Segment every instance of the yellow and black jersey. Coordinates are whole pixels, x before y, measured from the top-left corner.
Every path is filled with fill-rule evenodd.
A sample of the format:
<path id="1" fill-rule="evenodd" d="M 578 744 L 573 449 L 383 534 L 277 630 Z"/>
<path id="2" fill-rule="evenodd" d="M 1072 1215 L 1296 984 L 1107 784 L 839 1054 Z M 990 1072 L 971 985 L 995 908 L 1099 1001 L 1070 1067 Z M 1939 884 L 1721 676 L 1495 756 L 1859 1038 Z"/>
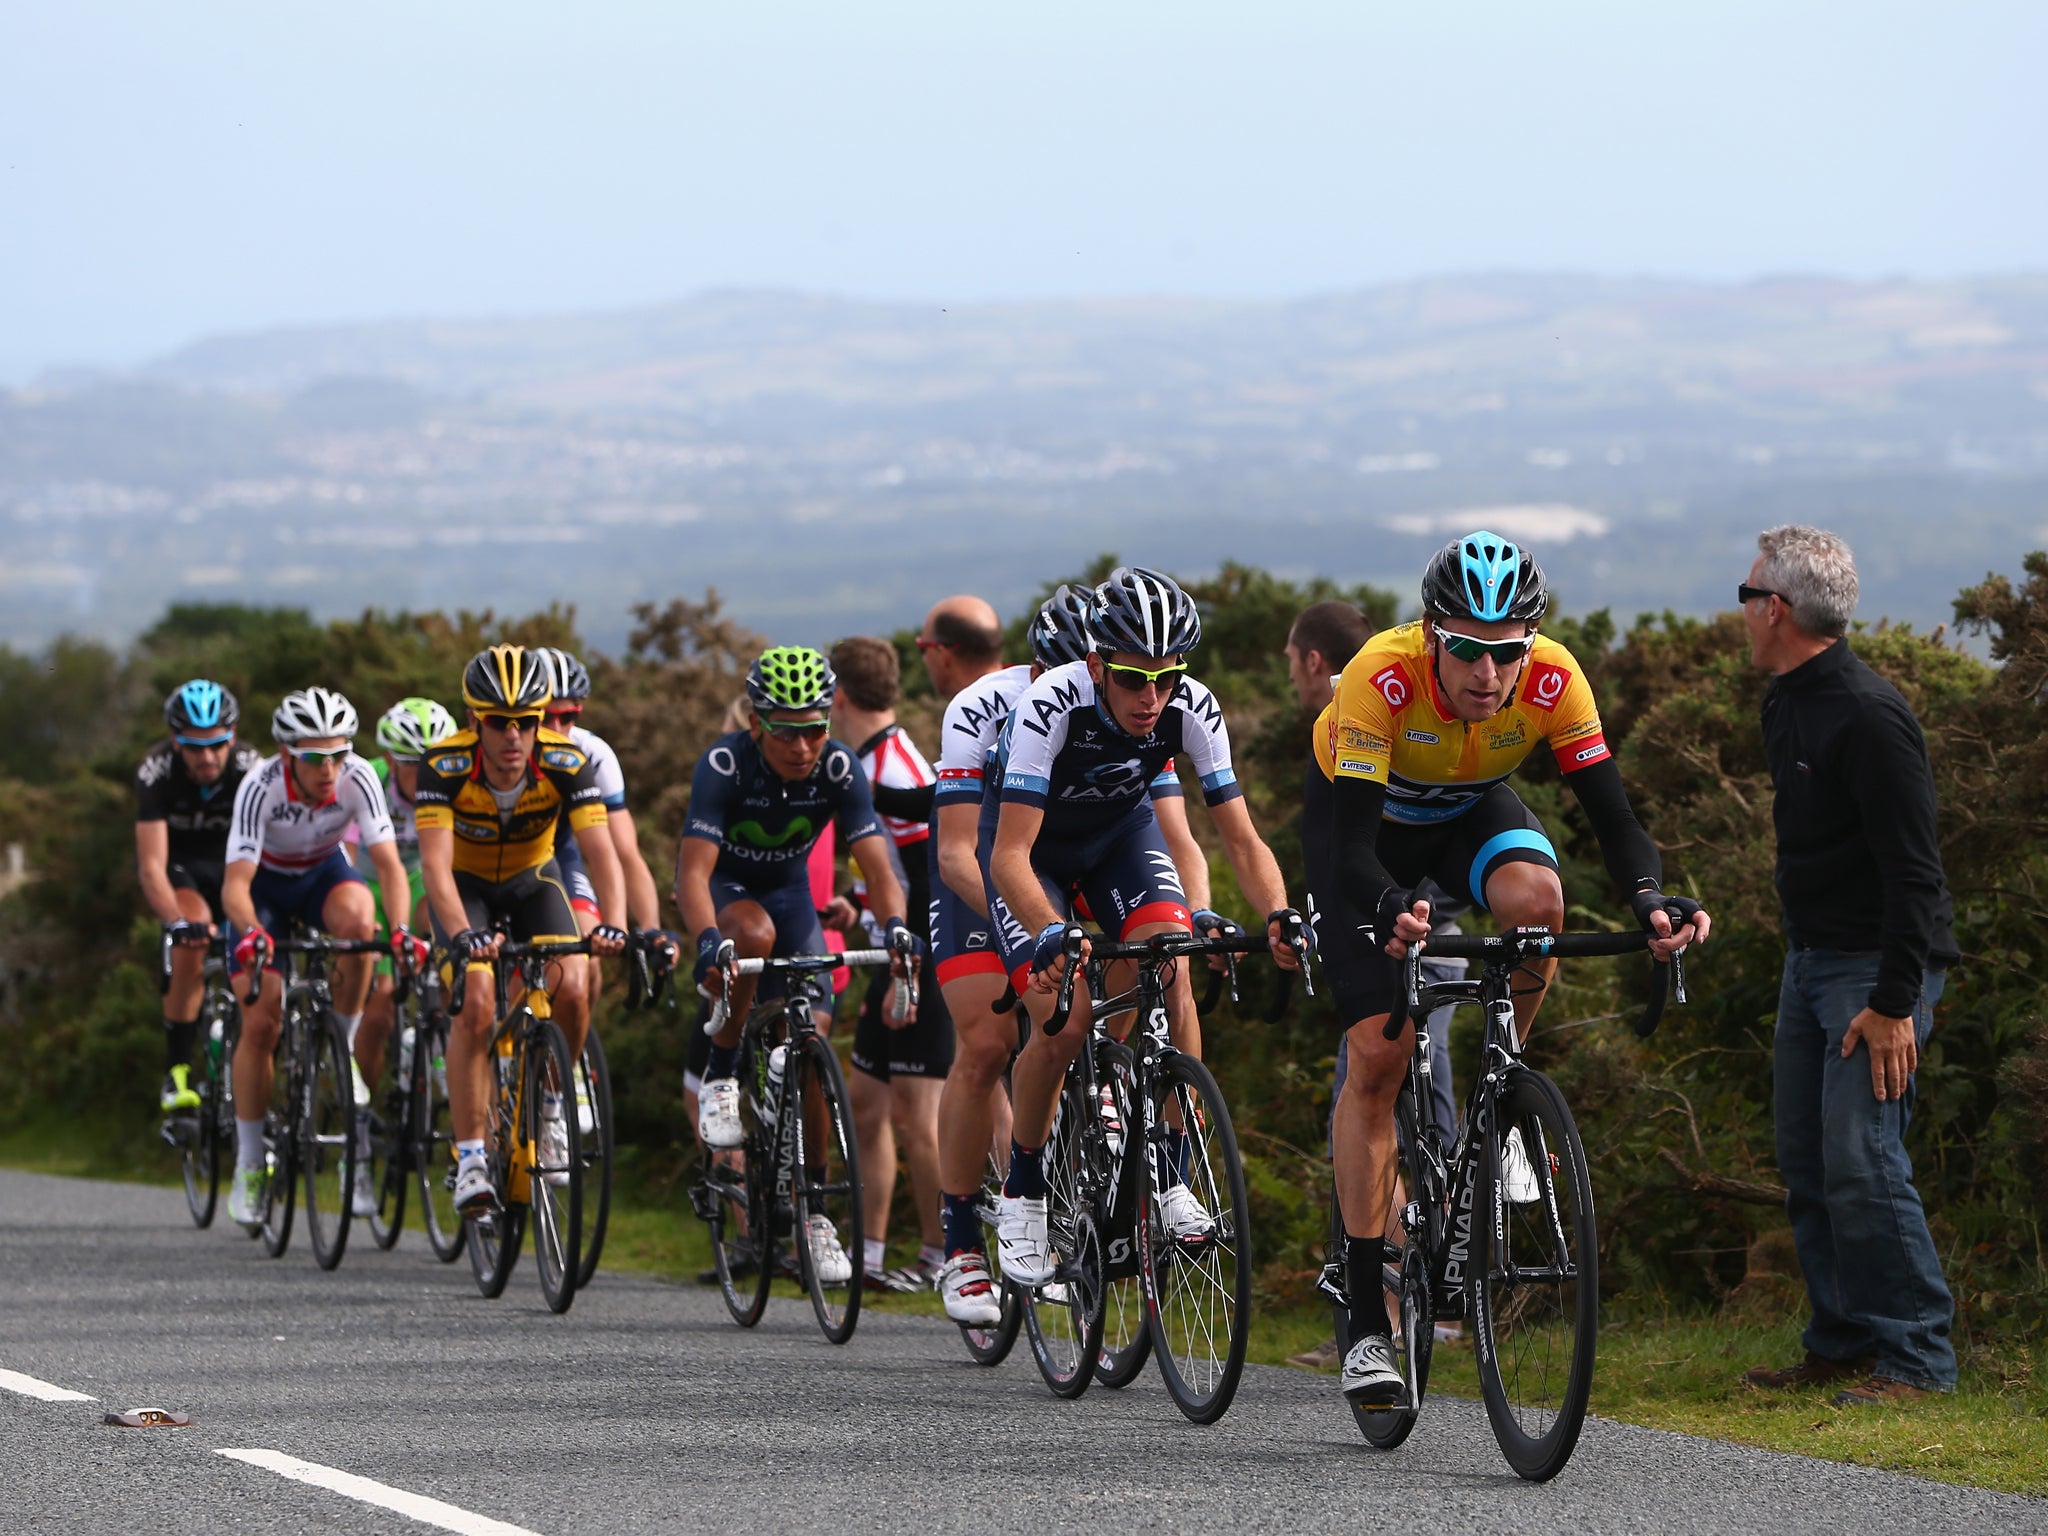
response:
<path id="1" fill-rule="evenodd" d="M 454 869 L 500 883 L 553 857 L 557 822 L 565 810 L 571 831 L 606 824 L 607 812 L 591 758 L 567 737 L 543 728 L 534 746 L 525 780 L 508 808 L 484 777 L 476 731 L 462 731 L 436 742 L 420 764 L 415 798 L 415 826 L 420 829 L 448 829 L 454 831 Z"/>

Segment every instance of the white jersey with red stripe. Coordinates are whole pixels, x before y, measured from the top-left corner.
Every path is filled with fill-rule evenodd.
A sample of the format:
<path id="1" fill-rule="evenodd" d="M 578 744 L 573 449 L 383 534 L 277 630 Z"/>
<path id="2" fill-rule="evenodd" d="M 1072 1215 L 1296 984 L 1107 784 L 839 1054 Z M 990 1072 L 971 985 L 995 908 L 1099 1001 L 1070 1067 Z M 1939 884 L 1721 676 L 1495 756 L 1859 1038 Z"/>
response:
<path id="1" fill-rule="evenodd" d="M 1029 663 L 1008 667 L 984 676 L 959 691 L 948 704 L 943 719 L 935 803 L 940 806 L 954 800 L 978 802 L 982 796 L 986 760 L 1016 699 L 1031 684 L 1033 668 Z"/>
<path id="2" fill-rule="evenodd" d="M 302 873 L 319 864 L 341 845 L 345 833 L 354 823 L 366 848 L 394 841 L 395 834 L 382 787 L 370 762 L 351 752 L 343 761 L 331 798 L 321 803 L 310 802 L 299 792 L 286 754 L 270 757 L 244 778 L 237 791 L 225 857 L 228 862 L 260 863 L 263 868 L 289 875 Z"/>

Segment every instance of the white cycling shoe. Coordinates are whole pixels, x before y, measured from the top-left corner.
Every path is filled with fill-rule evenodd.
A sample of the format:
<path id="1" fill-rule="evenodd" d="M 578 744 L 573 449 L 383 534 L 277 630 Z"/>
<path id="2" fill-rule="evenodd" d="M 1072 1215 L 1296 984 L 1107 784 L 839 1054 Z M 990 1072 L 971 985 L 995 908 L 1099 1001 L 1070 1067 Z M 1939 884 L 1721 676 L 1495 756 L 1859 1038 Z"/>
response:
<path id="1" fill-rule="evenodd" d="M 1535 1203 L 1540 1197 L 1540 1189 L 1534 1169 L 1524 1149 L 1520 1127 L 1512 1127 L 1503 1143 L 1501 1177 L 1507 1200 L 1516 1204 Z"/>
<path id="2" fill-rule="evenodd" d="M 263 1224 L 267 1181 L 265 1169 L 257 1168 L 243 1168 L 238 1166 L 233 1174 L 228 1201 L 228 1219 L 253 1233 Z"/>
<path id="3" fill-rule="evenodd" d="M 350 1196 L 352 1215 L 358 1218 L 375 1218 L 379 1212 L 379 1202 L 372 1181 L 371 1170 L 364 1162 L 358 1161 L 356 1166 L 352 1192 Z"/>
<path id="4" fill-rule="evenodd" d="M 954 1255 L 946 1261 L 940 1273 L 939 1284 L 947 1317 L 959 1325 L 974 1327 L 993 1327 L 1001 1322 L 1001 1298 L 989 1272 L 984 1253 L 970 1250 Z"/>
<path id="5" fill-rule="evenodd" d="M 546 1181 L 553 1187 L 567 1187 L 570 1178 L 567 1128 L 565 1116 L 559 1104 L 551 1111 L 544 1106 L 540 1123 L 539 1158 L 545 1172 Z"/>
<path id="6" fill-rule="evenodd" d="M 1397 1409 L 1406 1408 L 1408 1395 L 1405 1379 L 1393 1360 L 1390 1338 L 1377 1334 L 1367 1334 L 1356 1341 L 1345 1356 L 1340 1382 L 1341 1390 L 1349 1403 L 1368 1408 Z"/>
<path id="7" fill-rule="evenodd" d="M 485 1158 L 463 1159 L 459 1167 L 452 1193 L 453 1204 L 463 1215 L 486 1215 L 496 1198 Z"/>
<path id="8" fill-rule="evenodd" d="M 838 1235 L 829 1218 L 821 1214 L 812 1214 L 808 1221 L 808 1237 L 811 1264 L 821 1284 L 829 1286 L 843 1285 L 851 1280 L 853 1272 L 851 1259 L 841 1244 Z"/>
<path id="9" fill-rule="evenodd" d="M 736 1077 L 704 1081 L 700 1090 L 698 1131 L 707 1148 L 726 1149 L 739 1147 L 745 1137 L 739 1114 L 739 1086 Z"/>
<path id="10" fill-rule="evenodd" d="M 999 1262 L 1003 1273 L 1008 1279 L 1024 1285 L 1036 1286 L 1052 1280 L 1058 1263 L 1050 1247 L 1048 1204 L 1046 1198 L 1027 1198 L 1004 1195 L 999 1198 L 997 1229 Z"/>
<path id="11" fill-rule="evenodd" d="M 1169 1235 L 1177 1241 L 1187 1241 L 1207 1236 L 1215 1230 L 1215 1219 L 1190 1188 L 1183 1182 L 1162 1192 L 1159 1198 L 1159 1208 L 1162 1221 Z"/>

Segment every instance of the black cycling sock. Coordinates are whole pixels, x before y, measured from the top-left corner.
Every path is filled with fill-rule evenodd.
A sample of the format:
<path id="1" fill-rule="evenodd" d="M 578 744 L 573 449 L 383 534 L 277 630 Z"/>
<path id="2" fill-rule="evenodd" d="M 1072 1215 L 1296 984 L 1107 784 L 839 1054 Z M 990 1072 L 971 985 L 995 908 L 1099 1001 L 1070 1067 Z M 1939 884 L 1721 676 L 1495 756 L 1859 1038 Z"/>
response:
<path id="1" fill-rule="evenodd" d="M 1031 1198 L 1042 1199 L 1047 1196 L 1047 1187 L 1042 1168 L 1042 1148 L 1024 1149 L 1013 1138 L 1010 1167 L 1004 1186 L 1004 1195 L 1013 1198 Z"/>
<path id="2" fill-rule="evenodd" d="M 191 1020 L 179 1021 L 166 1018 L 164 1024 L 166 1035 L 166 1071 L 182 1064 L 189 1064 L 197 1036 L 197 1017 Z"/>
<path id="3" fill-rule="evenodd" d="M 1386 1293 L 1382 1278 L 1383 1243 L 1381 1237 L 1359 1238 L 1347 1234 L 1345 1239 L 1348 1305 L 1351 1337 L 1354 1341 L 1368 1333 L 1390 1338 L 1391 1331 L 1386 1309 Z"/>
<path id="4" fill-rule="evenodd" d="M 710 1046 L 704 1077 L 707 1082 L 736 1077 L 739 1056 L 739 1046 L 721 1046 L 714 1041 Z"/>
<path id="5" fill-rule="evenodd" d="M 942 1211 L 945 1240 L 945 1256 L 949 1259 L 958 1253 L 984 1251 L 984 1237 L 976 1196 L 942 1193 Z"/>

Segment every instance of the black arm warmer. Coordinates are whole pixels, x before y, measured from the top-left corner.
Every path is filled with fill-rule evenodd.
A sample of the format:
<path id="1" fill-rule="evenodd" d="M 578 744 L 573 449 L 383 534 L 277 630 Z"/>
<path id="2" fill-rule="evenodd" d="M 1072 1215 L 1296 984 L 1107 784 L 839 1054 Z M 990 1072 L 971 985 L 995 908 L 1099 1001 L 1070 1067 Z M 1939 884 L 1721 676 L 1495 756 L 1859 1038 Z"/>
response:
<path id="1" fill-rule="evenodd" d="M 928 822 L 932 820 L 936 785 L 930 784 L 914 788 L 901 788 L 871 783 L 872 801 L 877 811 L 898 820 Z"/>
<path id="2" fill-rule="evenodd" d="M 1338 884 L 1343 896 L 1362 920 L 1378 923 L 1383 898 L 1396 887 L 1394 880 L 1380 860 L 1376 848 L 1386 793 L 1385 784 L 1341 777 L 1332 783 L 1333 799 L 1332 835 Z"/>
<path id="3" fill-rule="evenodd" d="M 1593 827 L 1610 877 L 1622 891 L 1632 893 L 1652 885 L 1661 885 L 1662 871 L 1660 851 L 1636 818 L 1628 799 L 1617 764 L 1610 758 L 1564 776 L 1564 782 L 1570 786 Z"/>
<path id="4" fill-rule="evenodd" d="M 904 852 L 905 893 L 908 910 L 904 915 L 907 926 L 919 940 L 930 946 L 931 871 L 925 845 L 917 842 Z"/>

